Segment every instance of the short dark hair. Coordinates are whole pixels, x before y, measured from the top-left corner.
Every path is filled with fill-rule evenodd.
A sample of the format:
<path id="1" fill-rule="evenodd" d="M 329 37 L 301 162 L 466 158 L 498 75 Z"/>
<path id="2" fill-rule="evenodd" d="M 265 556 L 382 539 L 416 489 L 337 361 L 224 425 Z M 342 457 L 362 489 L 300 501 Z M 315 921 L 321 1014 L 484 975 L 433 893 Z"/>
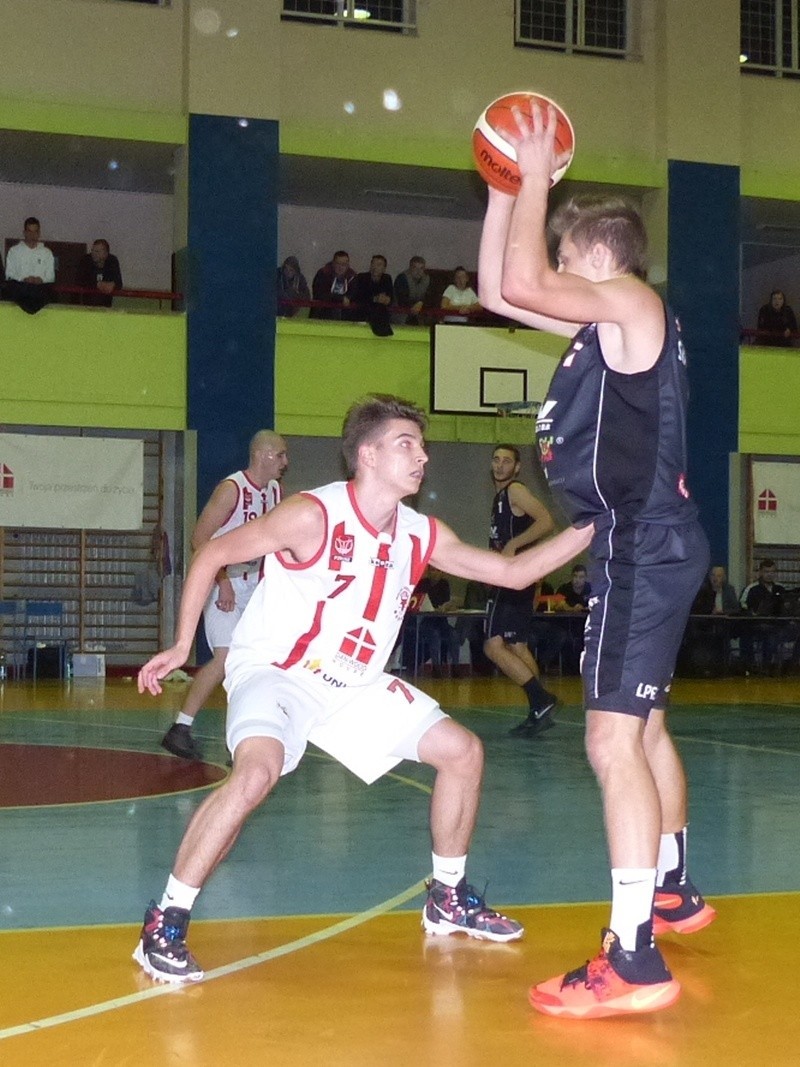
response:
<path id="1" fill-rule="evenodd" d="M 415 255 L 410 258 L 409 266 L 412 266 L 416 264 L 420 264 L 425 266 L 426 262 L 425 258 L 419 255 Z"/>
<path id="2" fill-rule="evenodd" d="M 103 245 L 107 254 L 110 254 L 110 247 L 109 242 L 105 239 L 97 239 L 93 241 L 93 245 Z"/>
<path id="3" fill-rule="evenodd" d="M 40 228 L 42 227 L 38 218 L 32 216 L 25 219 L 23 226 L 24 230 L 26 227 L 35 225 Z"/>
<path id="4" fill-rule="evenodd" d="M 583 573 L 587 573 L 587 569 L 585 565 L 578 563 L 573 566 L 572 570 L 572 574 Z"/>
<path id="5" fill-rule="evenodd" d="M 501 443 L 494 446 L 492 454 L 493 455 L 499 450 L 503 450 L 511 452 L 513 455 L 516 463 L 521 463 L 521 454 L 519 449 L 516 445 L 505 443 Z"/>
<path id="6" fill-rule="evenodd" d="M 647 235 L 640 213 L 632 203 L 624 198 L 588 195 L 580 197 L 573 197 L 555 211 L 549 222 L 550 229 L 560 239 L 567 235 L 581 250 L 586 251 L 598 242 L 605 245 L 612 253 L 619 269 L 645 279 L 646 272 Z"/>
<path id="7" fill-rule="evenodd" d="M 775 567 L 775 563 L 774 559 L 768 558 L 764 558 L 759 562 L 758 566 L 758 570 L 770 567 Z"/>
<path id="8" fill-rule="evenodd" d="M 389 394 L 371 394 L 353 403 L 345 416 L 342 432 L 342 451 L 347 467 L 348 476 L 353 477 L 357 471 L 358 453 L 361 445 L 377 438 L 387 422 L 393 419 L 404 419 L 415 423 L 424 434 L 427 424 L 427 418 L 424 411 L 414 403 Z"/>
<path id="9" fill-rule="evenodd" d="M 340 257 L 345 257 L 350 258 L 348 252 L 343 250 L 339 250 L 334 253 L 332 259 L 334 260 Z"/>
<path id="10" fill-rule="evenodd" d="M 377 259 L 383 260 L 384 266 L 388 266 L 388 261 L 385 255 L 381 254 L 373 254 L 371 257 L 371 261 Z"/>

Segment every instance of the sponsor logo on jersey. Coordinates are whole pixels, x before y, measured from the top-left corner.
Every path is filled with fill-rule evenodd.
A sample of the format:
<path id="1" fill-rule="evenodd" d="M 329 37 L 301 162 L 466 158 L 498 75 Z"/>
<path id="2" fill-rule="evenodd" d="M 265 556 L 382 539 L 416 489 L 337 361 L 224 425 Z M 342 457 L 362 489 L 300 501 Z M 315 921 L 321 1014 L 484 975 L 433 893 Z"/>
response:
<path id="1" fill-rule="evenodd" d="M 393 569 L 394 565 L 393 561 L 389 559 L 380 559 L 378 556 L 370 558 L 371 565 L 377 569 L 380 568 L 387 570 Z"/>
<path id="2" fill-rule="evenodd" d="M 345 522 L 339 522 L 334 529 L 331 544 L 329 560 L 329 569 L 338 571 L 343 563 L 352 563 L 353 559 L 355 540 L 354 535 L 346 533 Z"/>
<path id="3" fill-rule="evenodd" d="M 326 672 L 322 668 L 322 661 L 318 659 L 308 659 L 303 662 L 302 667 L 310 672 L 319 680 L 326 684 L 336 688 L 345 687 L 347 683 Z"/>
<path id="4" fill-rule="evenodd" d="M 677 489 L 679 494 L 687 500 L 690 496 L 690 492 L 686 483 L 686 477 L 685 473 L 681 473 L 678 478 Z"/>
<path id="5" fill-rule="evenodd" d="M 682 341 L 679 338 L 677 341 L 677 357 L 679 361 L 683 366 L 687 366 L 687 357 L 685 348 Z"/>
<path id="6" fill-rule="evenodd" d="M 247 512 L 251 510 L 253 502 L 253 493 L 249 487 L 245 486 L 242 490 L 243 509 Z"/>
<path id="7" fill-rule="evenodd" d="M 546 399 L 540 408 L 536 420 L 536 433 L 546 432 L 550 430 L 552 426 L 552 419 L 551 415 L 557 404 L 556 400 Z"/>
<path id="8" fill-rule="evenodd" d="M 552 436 L 540 436 L 538 440 L 541 463 L 546 464 L 553 460 L 553 452 L 552 448 L 554 440 Z"/>
<path id="9" fill-rule="evenodd" d="M 411 598 L 412 590 L 410 587 L 404 587 L 398 592 L 397 603 L 394 612 L 394 616 L 397 620 L 402 619 L 408 607 Z"/>
<path id="10" fill-rule="evenodd" d="M 376 650 L 375 641 L 370 631 L 365 627 L 360 627 L 346 633 L 339 650 L 334 657 L 334 661 L 349 670 L 359 674 L 364 674 Z"/>
<path id="11" fill-rule="evenodd" d="M 657 696 L 659 690 L 658 686 L 640 682 L 637 686 L 635 693 L 635 697 L 647 700 L 654 700 Z"/>

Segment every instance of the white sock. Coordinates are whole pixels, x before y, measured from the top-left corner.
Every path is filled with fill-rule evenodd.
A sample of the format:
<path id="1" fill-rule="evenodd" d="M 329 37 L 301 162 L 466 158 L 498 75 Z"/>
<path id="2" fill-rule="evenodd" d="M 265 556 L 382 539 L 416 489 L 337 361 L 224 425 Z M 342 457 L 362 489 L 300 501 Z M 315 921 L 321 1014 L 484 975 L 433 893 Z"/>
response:
<path id="1" fill-rule="evenodd" d="M 159 906 L 162 911 L 169 907 L 178 907 L 190 911 L 201 889 L 187 885 L 170 874 L 165 891 Z"/>
<path id="2" fill-rule="evenodd" d="M 612 906 L 610 926 L 619 939 L 622 948 L 629 951 L 635 951 L 637 947 L 637 937 L 640 926 L 651 921 L 655 887 L 656 868 L 615 868 L 611 870 L 612 878 Z"/>
<path id="3" fill-rule="evenodd" d="M 467 856 L 455 857 L 442 857 L 432 852 L 433 878 L 441 883 L 455 888 L 465 875 L 465 871 Z"/>
<path id="4" fill-rule="evenodd" d="M 688 827 L 685 827 L 677 833 L 662 834 L 660 840 L 657 871 L 657 886 L 662 887 L 665 883 L 667 876 L 671 875 L 670 882 L 677 882 L 681 884 L 686 880 L 686 854 L 687 832 Z"/>
<path id="5" fill-rule="evenodd" d="M 175 722 L 178 725 L 185 725 L 191 727 L 194 721 L 194 717 L 186 714 L 181 711 L 177 716 Z"/>

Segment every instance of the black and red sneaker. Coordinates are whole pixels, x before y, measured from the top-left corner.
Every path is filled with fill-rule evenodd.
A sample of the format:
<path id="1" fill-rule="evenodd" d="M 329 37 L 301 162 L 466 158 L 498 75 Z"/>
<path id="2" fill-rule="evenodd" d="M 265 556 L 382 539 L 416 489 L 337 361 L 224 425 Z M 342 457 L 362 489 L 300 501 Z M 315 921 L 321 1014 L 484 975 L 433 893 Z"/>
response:
<path id="1" fill-rule="evenodd" d="M 699 931 L 714 921 L 717 915 L 716 910 L 707 903 L 688 877 L 683 883 L 669 882 L 655 890 L 653 914 L 653 931 L 655 935 L 671 932 L 687 934 Z"/>
<path id="2" fill-rule="evenodd" d="M 150 977 L 158 981 L 177 983 L 197 982 L 203 978 L 204 973 L 186 945 L 186 935 L 191 914 L 185 909 L 174 907 L 166 908 L 163 912 L 152 900 L 145 913 L 140 939 L 132 957 Z"/>
<path id="3" fill-rule="evenodd" d="M 531 987 L 529 997 L 531 1005 L 541 1013 L 561 1018 L 583 1020 L 603 1018 L 616 1015 L 649 1013 L 667 1008 L 679 998 L 681 986 L 671 975 L 657 947 L 647 945 L 633 952 L 623 949 L 616 934 L 608 928 L 602 931 L 602 947 L 597 957 L 574 970 Z"/>

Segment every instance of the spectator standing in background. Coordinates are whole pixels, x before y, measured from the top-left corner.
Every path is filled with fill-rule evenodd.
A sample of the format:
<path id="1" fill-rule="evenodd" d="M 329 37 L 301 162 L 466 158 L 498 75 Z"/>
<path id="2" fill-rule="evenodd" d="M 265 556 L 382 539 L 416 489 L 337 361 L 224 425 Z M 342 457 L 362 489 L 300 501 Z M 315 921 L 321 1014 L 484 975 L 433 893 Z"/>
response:
<path id="1" fill-rule="evenodd" d="M 392 302 L 393 290 L 392 277 L 386 272 L 387 262 L 386 257 L 380 254 L 372 255 L 369 271 L 360 273 L 356 277 L 352 291 L 352 302 L 358 306 L 359 314 L 365 318 L 375 335 L 383 337 L 391 336 L 393 332 L 390 323 L 389 307 Z"/>
<path id="2" fill-rule="evenodd" d="M 772 291 L 769 303 L 762 306 L 759 311 L 757 324 L 758 336 L 758 342 L 765 345 L 790 347 L 793 342 L 793 336 L 798 330 L 796 318 L 792 309 L 786 302 L 784 292 L 776 289 Z"/>
<path id="3" fill-rule="evenodd" d="M 339 304 L 344 308 L 349 308 L 351 303 L 351 289 L 356 277 L 355 271 L 350 267 L 350 256 L 345 250 L 334 252 L 333 259 L 317 271 L 312 282 L 312 293 L 314 301 Z M 351 318 L 352 316 L 338 309 L 324 307 L 320 308 L 312 308 L 310 317 L 321 319 L 334 319 Z"/>
<path id="4" fill-rule="evenodd" d="M 293 303 L 297 301 L 309 300 L 311 295 L 306 279 L 302 273 L 298 259 L 293 256 L 288 256 L 277 270 L 276 294 L 277 304 L 277 314 L 282 317 L 294 317 L 300 309 Z"/>
<path id="5" fill-rule="evenodd" d="M 394 303 L 400 307 L 410 309 L 410 314 L 396 316 L 397 324 L 419 325 L 420 321 L 419 316 L 425 304 L 425 300 L 430 286 L 430 277 L 426 271 L 426 260 L 420 256 L 414 256 L 410 259 L 408 268 L 395 278 L 394 289 Z"/>
<path id="6" fill-rule="evenodd" d="M 24 223 L 24 239 L 8 250 L 6 262 L 6 295 L 29 314 L 35 314 L 53 299 L 52 286 L 55 280 L 55 261 L 52 253 L 40 240 L 40 221 L 34 217 L 28 217 Z"/>
<path id="7" fill-rule="evenodd" d="M 76 280 L 76 284 L 82 288 L 96 290 L 95 294 L 82 294 L 80 302 L 86 305 L 112 307 L 113 293 L 123 288 L 123 284 L 120 265 L 117 257 L 111 254 L 109 242 L 104 239 L 98 239 L 93 242 L 91 251 L 85 255 L 79 263 Z"/>

